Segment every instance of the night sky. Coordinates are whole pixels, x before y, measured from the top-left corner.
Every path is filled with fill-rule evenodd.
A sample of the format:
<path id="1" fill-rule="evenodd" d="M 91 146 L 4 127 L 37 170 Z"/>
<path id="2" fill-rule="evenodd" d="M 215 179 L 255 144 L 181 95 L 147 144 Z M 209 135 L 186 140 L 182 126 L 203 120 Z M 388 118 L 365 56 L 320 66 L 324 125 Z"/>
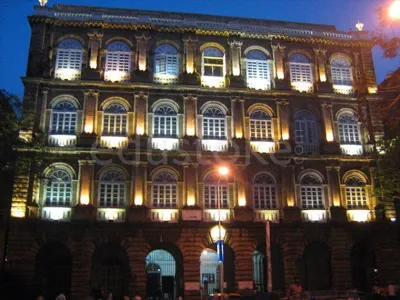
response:
<path id="1" fill-rule="evenodd" d="M 365 24 L 364 29 L 369 31 L 377 30 L 378 20 L 375 10 L 381 5 L 390 1 L 388 0 L 162 0 L 49 0 L 47 5 L 64 4 L 153 10 L 200 13 L 244 17 L 327 24 L 335 25 L 338 30 L 348 31 L 350 28 L 355 29 L 354 25 L 359 20 Z M 30 27 L 26 16 L 33 14 L 33 5 L 38 5 L 38 0 L 1 0 L 0 7 L 0 75 L 0 89 L 5 89 L 22 97 L 23 89 L 20 77 L 25 75 L 26 70 L 30 33 Z M 382 81 L 387 73 L 392 71 L 399 67 L 400 59 L 383 59 L 381 51 L 376 46 L 374 52 L 375 66 L 378 83 Z M 394 26 L 400 29 L 400 22 Z M 394 30 L 397 34 L 400 30 Z"/>

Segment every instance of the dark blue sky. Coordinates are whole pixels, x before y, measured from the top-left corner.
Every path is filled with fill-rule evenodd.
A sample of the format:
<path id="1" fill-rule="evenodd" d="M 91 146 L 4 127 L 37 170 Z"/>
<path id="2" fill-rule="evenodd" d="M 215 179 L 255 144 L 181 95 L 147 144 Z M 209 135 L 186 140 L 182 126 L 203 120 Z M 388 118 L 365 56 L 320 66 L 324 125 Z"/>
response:
<path id="1" fill-rule="evenodd" d="M 354 27 L 355 23 L 359 20 L 365 24 L 364 30 L 376 30 L 378 22 L 375 9 L 391 0 L 56 0 L 49 0 L 47 5 L 66 4 L 123 8 L 202 13 L 222 15 L 271 19 L 336 25 L 337 29 L 346 31 Z M 0 75 L 0 87 L 12 93 L 22 96 L 23 88 L 20 77 L 25 76 L 30 34 L 30 27 L 26 17 L 33 13 L 33 6 L 38 4 L 38 0 L 1 0 L 0 7 Z M 382 52 L 376 47 L 374 50 L 375 66 L 378 82 L 382 81 L 387 73 L 399 67 L 399 59 L 382 59 Z M 400 28 L 400 23 L 396 25 Z"/>

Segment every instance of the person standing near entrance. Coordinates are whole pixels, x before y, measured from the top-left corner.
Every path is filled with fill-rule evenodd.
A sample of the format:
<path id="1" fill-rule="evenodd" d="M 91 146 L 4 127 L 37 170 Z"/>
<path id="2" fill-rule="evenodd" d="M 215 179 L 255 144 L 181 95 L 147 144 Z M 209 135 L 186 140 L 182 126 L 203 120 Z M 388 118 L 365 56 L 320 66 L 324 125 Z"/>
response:
<path id="1" fill-rule="evenodd" d="M 296 277 L 294 283 L 290 285 L 288 289 L 287 294 L 288 299 L 293 299 L 297 300 L 301 299 L 302 287 L 299 278 Z"/>
<path id="2" fill-rule="evenodd" d="M 142 300 L 142 299 L 139 293 L 136 293 L 134 299 L 135 300 Z"/>

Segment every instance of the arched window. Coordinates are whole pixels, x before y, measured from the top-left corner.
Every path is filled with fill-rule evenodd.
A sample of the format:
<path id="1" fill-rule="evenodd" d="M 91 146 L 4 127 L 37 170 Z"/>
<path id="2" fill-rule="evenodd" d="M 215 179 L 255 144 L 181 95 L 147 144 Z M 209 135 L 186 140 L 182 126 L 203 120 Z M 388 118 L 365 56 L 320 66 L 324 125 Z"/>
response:
<path id="1" fill-rule="evenodd" d="M 115 41 L 107 45 L 107 50 L 105 66 L 105 81 L 125 81 L 129 80 L 130 76 L 131 64 L 131 49 L 129 45 L 124 42 L 120 41 Z"/>
<path id="2" fill-rule="evenodd" d="M 322 184 L 321 180 L 316 175 L 312 174 L 306 174 L 301 180 L 301 186 L 300 190 L 301 196 L 301 203 L 302 209 L 324 209 L 324 198 Z"/>
<path id="3" fill-rule="evenodd" d="M 45 201 L 45 206 L 71 206 L 72 200 L 72 180 L 70 174 L 64 170 L 60 169 L 56 169 L 58 170 L 53 171 L 48 178 L 48 184 L 47 182 Z"/>
<path id="4" fill-rule="evenodd" d="M 154 63 L 155 75 L 179 75 L 179 59 L 178 50 L 173 46 L 169 44 L 160 44 L 155 50 Z"/>
<path id="5" fill-rule="evenodd" d="M 203 115 L 203 139 L 225 139 L 226 135 L 226 117 L 224 112 L 218 107 L 213 106 L 208 108 L 204 110 Z"/>
<path id="6" fill-rule="evenodd" d="M 57 48 L 56 60 L 55 67 L 55 78 L 59 79 L 68 80 L 76 80 L 80 79 L 81 73 L 82 59 L 83 53 L 82 48 L 82 44 L 78 40 L 74 39 L 65 39 L 60 42 Z"/>
<path id="7" fill-rule="evenodd" d="M 202 75 L 206 76 L 223 77 L 224 75 L 224 53 L 220 50 L 217 48 L 213 47 L 209 47 L 205 49 L 204 49 L 202 53 Z"/>
<path id="8" fill-rule="evenodd" d="M 114 102 L 108 105 L 104 111 L 103 124 L 103 135 L 118 136 L 127 136 L 127 113 L 126 109 L 122 104 Z"/>
<path id="9" fill-rule="evenodd" d="M 291 82 L 294 83 L 304 82 L 307 83 L 311 83 L 313 82 L 312 73 L 312 69 L 311 64 L 308 58 L 301 54 L 297 53 L 290 56 L 290 74 Z"/>
<path id="10" fill-rule="evenodd" d="M 254 209 L 276 209 L 277 207 L 276 185 L 274 179 L 269 175 L 264 173 L 256 176 L 253 181 L 253 187 Z"/>
<path id="11" fill-rule="evenodd" d="M 73 135 L 77 134 L 76 133 L 77 117 L 76 106 L 69 101 L 59 101 L 54 107 L 51 114 L 51 127 L 50 134 Z"/>
<path id="12" fill-rule="evenodd" d="M 352 76 L 351 72 L 350 63 L 344 58 L 339 56 L 332 58 L 331 65 L 332 81 L 334 85 L 342 85 L 351 86 L 352 84 Z"/>
<path id="13" fill-rule="evenodd" d="M 103 175 L 100 180 L 99 191 L 99 207 L 108 207 L 112 208 L 123 207 L 125 204 L 125 180 L 122 174 L 118 171 L 114 170 L 110 170 Z"/>
<path id="14" fill-rule="evenodd" d="M 250 115 L 250 134 L 252 139 L 257 140 L 272 140 L 272 122 L 271 117 L 266 111 L 259 109 L 258 110 L 254 110 Z"/>
<path id="15" fill-rule="evenodd" d="M 318 153 L 318 149 L 319 145 L 318 136 L 315 117 L 311 112 L 307 111 L 301 111 L 295 114 L 295 142 L 302 148 L 296 151 L 303 154 L 313 154 Z"/>
<path id="16" fill-rule="evenodd" d="M 204 207 L 208 209 L 218 209 L 218 200 L 220 203 L 220 208 L 224 209 L 228 208 L 228 184 L 226 180 L 220 179 L 217 173 L 212 173 L 205 178 L 203 189 L 203 193 Z M 219 198 L 218 195 L 218 189 L 219 191 Z"/>
<path id="17" fill-rule="evenodd" d="M 267 55 L 263 52 L 259 50 L 252 50 L 247 53 L 246 58 L 246 71 L 247 85 L 249 88 L 260 89 L 265 90 L 270 89 L 270 75 L 269 64 Z"/>
<path id="18" fill-rule="evenodd" d="M 163 136 L 172 137 L 177 137 L 177 113 L 173 107 L 167 104 L 162 105 L 158 106 L 154 112 L 154 124 L 153 128 L 155 137 Z"/>
<path id="19" fill-rule="evenodd" d="M 359 144 L 360 142 L 358 123 L 358 121 L 354 115 L 353 113 L 347 112 L 342 114 L 341 114 L 338 119 L 339 136 L 340 142 L 340 143 L 345 144 Z"/>
<path id="20" fill-rule="evenodd" d="M 153 207 L 158 208 L 177 208 L 177 183 L 176 179 L 172 174 L 167 172 L 164 172 L 159 174 L 155 177 L 153 181 L 152 194 L 152 203 Z"/>
<path id="21" fill-rule="evenodd" d="M 363 180 L 358 176 L 351 176 L 346 180 L 345 184 L 346 186 L 346 200 L 347 208 L 368 208 L 366 192 L 365 184 Z"/>

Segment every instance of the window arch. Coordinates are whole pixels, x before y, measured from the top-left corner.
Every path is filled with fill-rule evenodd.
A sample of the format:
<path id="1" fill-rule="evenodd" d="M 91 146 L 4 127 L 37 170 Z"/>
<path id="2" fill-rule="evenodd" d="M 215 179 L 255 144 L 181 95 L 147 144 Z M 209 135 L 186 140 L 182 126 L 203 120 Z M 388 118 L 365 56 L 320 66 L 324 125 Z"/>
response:
<path id="1" fill-rule="evenodd" d="M 354 113 L 350 112 L 345 112 L 341 114 L 340 114 L 338 118 L 338 122 L 339 134 L 340 143 L 345 144 L 359 144 L 360 142 L 359 131 L 358 121 Z"/>
<path id="2" fill-rule="evenodd" d="M 211 173 L 205 178 L 203 188 L 203 195 L 204 207 L 208 209 L 218 209 L 218 199 L 220 202 L 220 206 L 223 210 L 228 208 L 228 182 L 224 179 L 220 179 L 220 176 L 216 173 Z M 219 189 L 219 197 L 217 196 Z"/>
<path id="3" fill-rule="evenodd" d="M 260 50 L 250 50 L 246 55 L 246 70 L 247 86 L 250 88 L 265 90 L 270 89 L 270 71 L 268 57 L 265 53 Z"/>
<path id="4" fill-rule="evenodd" d="M 47 178 L 48 182 L 46 187 L 45 206 L 71 206 L 72 202 L 72 178 L 70 174 L 66 171 L 62 169 L 57 169 L 51 172 Z"/>
<path id="5" fill-rule="evenodd" d="M 312 73 L 312 69 L 311 64 L 308 58 L 304 55 L 299 53 L 294 53 L 296 54 L 291 55 L 289 59 L 290 65 L 290 74 L 291 82 L 294 83 L 304 82 L 305 83 L 311 83 L 313 82 Z"/>
<path id="6" fill-rule="evenodd" d="M 302 177 L 300 181 L 300 185 L 301 205 L 303 209 L 324 209 L 324 196 L 323 191 L 322 182 L 318 175 L 310 173 Z"/>
<path id="7" fill-rule="evenodd" d="M 177 113 L 175 109 L 171 105 L 167 104 L 162 104 L 157 107 L 154 111 L 153 134 L 156 138 L 158 136 L 177 137 Z"/>
<path id="8" fill-rule="evenodd" d="M 263 173 L 256 176 L 253 180 L 253 189 L 254 209 L 276 209 L 277 207 L 276 185 L 274 179 L 268 173 Z"/>
<path id="9" fill-rule="evenodd" d="M 203 111 L 203 139 L 226 139 L 226 117 L 225 113 L 222 109 L 217 106 L 210 106 Z"/>
<path id="10" fill-rule="evenodd" d="M 76 135 L 77 115 L 77 110 L 75 105 L 70 101 L 66 100 L 62 100 L 57 103 L 53 108 L 51 114 L 51 123 L 50 134 L 72 135 Z"/>
<path id="11" fill-rule="evenodd" d="M 356 208 L 368 208 L 367 199 L 367 195 L 366 190 L 365 183 L 361 177 L 356 175 L 350 175 L 346 180 L 345 184 L 346 200 L 347 208 L 353 209 Z"/>
<path id="12" fill-rule="evenodd" d="M 258 140 L 272 140 L 272 119 L 269 113 L 266 111 L 262 109 L 258 109 L 253 111 L 250 113 L 250 133 L 251 139 Z"/>
<path id="13" fill-rule="evenodd" d="M 302 147 L 298 150 L 299 154 L 314 154 L 318 152 L 319 143 L 317 130 L 315 117 L 311 112 L 303 110 L 305 111 L 300 111 L 296 113 L 295 118 L 295 143 Z"/>
<path id="14" fill-rule="evenodd" d="M 56 56 L 55 71 L 54 75 L 56 79 L 69 80 L 76 80 L 80 79 L 81 75 L 82 60 L 83 54 L 83 47 L 80 41 L 76 39 L 69 38 L 63 40 L 58 44 Z"/>
<path id="15" fill-rule="evenodd" d="M 179 73 L 179 54 L 177 49 L 173 46 L 169 44 L 161 44 L 155 48 L 154 65 L 155 75 L 173 75 L 177 76 Z"/>
<path id="16" fill-rule="evenodd" d="M 224 53 L 219 49 L 215 47 L 206 47 L 202 52 L 202 75 L 207 76 L 219 77 L 223 77 L 225 74 L 225 68 Z"/>
<path id="17" fill-rule="evenodd" d="M 107 51 L 105 65 L 105 81 L 128 81 L 130 77 L 131 65 L 131 50 L 130 46 L 126 43 L 121 41 L 114 41 L 107 45 Z"/>
<path id="18" fill-rule="evenodd" d="M 127 111 L 125 107 L 120 103 L 116 102 L 112 102 L 104 108 L 103 125 L 103 135 L 122 136 L 127 136 Z"/>
<path id="19" fill-rule="evenodd" d="M 110 170 L 103 174 L 100 180 L 99 191 L 99 207 L 105 207 L 116 208 L 125 206 L 126 188 L 125 179 L 123 175 L 120 171 L 116 170 Z"/>
<path id="20" fill-rule="evenodd" d="M 153 180 L 152 195 L 152 203 L 153 207 L 160 208 L 177 208 L 177 181 L 175 177 L 169 172 L 163 172 L 156 175 Z"/>
<path id="21" fill-rule="evenodd" d="M 335 56 L 331 61 L 331 67 L 332 81 L 334 85 L 342 85 L 351 86 L 352 84 L 352 79 L 351 68 L 350 64 L 348 60 L 341 56 Z"/>

